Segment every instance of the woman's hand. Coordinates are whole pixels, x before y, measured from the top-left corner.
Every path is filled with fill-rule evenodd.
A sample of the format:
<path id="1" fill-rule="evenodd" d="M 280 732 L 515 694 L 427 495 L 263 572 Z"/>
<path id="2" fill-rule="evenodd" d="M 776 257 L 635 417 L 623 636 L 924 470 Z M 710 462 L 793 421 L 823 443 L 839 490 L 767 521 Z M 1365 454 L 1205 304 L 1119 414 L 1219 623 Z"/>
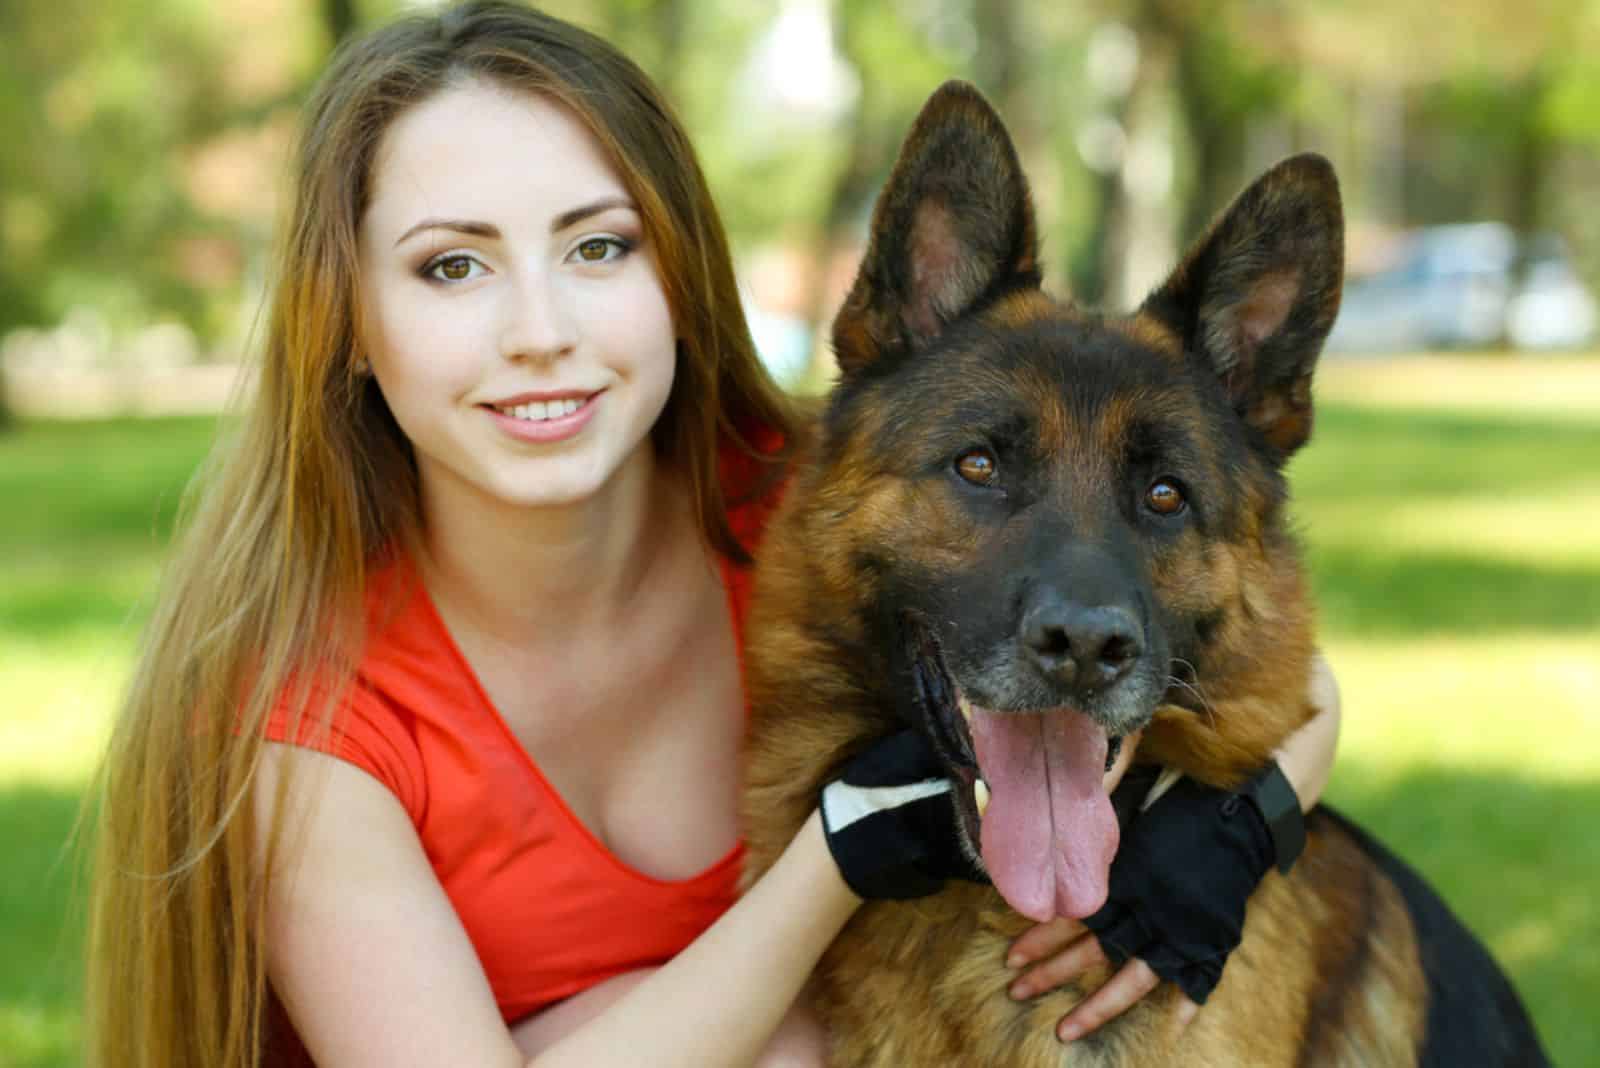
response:
<path id="1" fill-rule="evenodd" d="M 1172 828 L 1212 809 L 1213 800 L 1203 787 L 1185 782 L 1165 820 L 1130 824 L 1113 867 L 1111 903 L 1092 919 L 1101 929 L 1099 936 L 1080 921 L 1059 919 L 1033 927 L 1013 943 L 1006 964 L 1020 973 L 1008 989 L 1019 1000 L 1045 993 L 1094 970 L 1113 964 L 1101 939 L 1106 938 L 1115 952 L 1119 938 L 1126 942 L 1128 923 L 1120 932 L 1110 928 L 1112 915 L 1141 910 L 1139 898 L 1153 892 L 1159 899 L 1173 892 L 1160 890 L 1161 872 L 1168 864 L 1186 865 L 1177 848 L 1162 843 L 1163 831 L 1186 842 L 1188 832 Z M 1191 1022 L 1220 975 L 1230 949 L 1229 929 L 1242 927 L 1245 901 L 1272 857 L 1260 850 L 1259 828 L 1250 823 L 1219 837 L 1227 844 L 1212 847 L 1220 860 L 1233 853 L 1219 881 L 1238 885 L 1205 889 L 1219 953 L 1213 960 L 1196 963 L 1182 961 L 1163 940 L 1159 922 L 1145 924 L 1159 928 L 1137 955 L 1117 954 L 1126 960 L 1109 979 L 1058 1022 L 1057 1034 L 1063 1042 L 1077 1039 L 1122 1014 L 1162 983 L 1162 977 L 1143 957 L 1148 956 L 1170 978 L 1180 980 L 1170 1024 L 1180 1033 Z M 1305 810 L 1315 805 L 1328 778 L 1336 746 L 1341 713 L 1338 685 L 1321 654 L 1313 660 L 1307 695 L 1317 713 L 1274 754 Z M 1117 765 L 1107 777 L 1107 789 L 1115 788 L 1136 747 L 1136 738 L 1130 738 Z M 1158 905 L 1142 909 L 1146 914 L 1159 912 Z"/>
<path id="2" fill-rule="evenodd" d="M 1014 999 L 1023 1000 L 1050 991 L 1086 973 L 1111 964 L 1096 935 L 1077 920 L 1059 919 L 1033 927 L 1014 942 L 1006 961 L 1008 968 L 1024 969 L 1007 990 Z M 1109 980 L 1071 1010 L 1057 1025 L 1057 1037 L 1067 1043 L 1091 1032 L 1125 1012 L 1161 984 L 1161 979 L 1143 960 L 1136 957 L 1125 962 Z M 1201 1006 L 1179 991 L 1172 1025 L 1180 1032 L 1193 1018 Z"/>

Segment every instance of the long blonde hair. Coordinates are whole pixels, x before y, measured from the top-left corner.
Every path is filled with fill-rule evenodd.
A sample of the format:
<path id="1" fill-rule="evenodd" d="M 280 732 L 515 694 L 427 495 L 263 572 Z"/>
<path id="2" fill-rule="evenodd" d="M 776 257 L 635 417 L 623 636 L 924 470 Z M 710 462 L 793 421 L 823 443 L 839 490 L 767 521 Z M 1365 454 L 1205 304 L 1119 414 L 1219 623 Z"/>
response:
<path id="1" fill-rule="evenodd" d="M 216 449 L 196 483 L 94 795 L 96 834 L 87 963 L 86 1052 L 89 1065 L 146 1068 L 260 1064 L 269 992 L 261 949 L 266 872 L 281 835 L 274 819 L 265 866 L 253 864 L 256 829 L 250 797 L 266 719 L 280 700 L 327 725 L 334 696 L 351 675 L 361 643 L 361 598 L 369 570 L 387 550 L 413 542 L 420 529 L 419 495 L 413 454 L 372 380 L 358 373 L 357 232 L 367 202 L 373 157 L 388 126 L 403 110 L 460 79 L 475 77 L 549 97 L 571 109 L 599 137 L 641 212 L 681 341 L 674 390 L 652 436 L 659 453 L 685 475 L 709 545 L 741 561 L 717 474 L 718 447 L 763 426 L 794 442 L 794 411 L 758 362 L 743 318 L 725 237 L 695 156 L 670 108 L 644 74 L 611 46 L 578 28 L 510 3 L 489 0 L 392 23 L 341 48 L 308 102 L 287 228 L 283 231 L 254 400 L 232 442 Z"/>

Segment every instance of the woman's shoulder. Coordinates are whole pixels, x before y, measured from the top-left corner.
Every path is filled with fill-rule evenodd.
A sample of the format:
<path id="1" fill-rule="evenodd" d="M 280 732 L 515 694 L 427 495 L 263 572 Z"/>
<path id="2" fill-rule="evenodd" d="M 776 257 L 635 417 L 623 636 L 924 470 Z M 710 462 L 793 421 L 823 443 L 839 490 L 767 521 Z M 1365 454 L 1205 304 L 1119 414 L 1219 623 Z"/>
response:
<path id="1" fill-rule="evenodd" d="M 264 738 L 318 751 L 359 766 L 391 789 L 414 815 L 420 812 L 425 794 L 425 767 L 416 738 L 420 718 L 438 714 L 444 705 L 471 695 L 451 659 L 449 644 L 440 640 L 438 625 L 414 565 L 403 552 L 383 554 L 370 565 L 363 592 L 364 622 L 353 659 L 336 670 L 326 664 L 311 679 L 295 677 L 283 689 L 264 726 Z"/>

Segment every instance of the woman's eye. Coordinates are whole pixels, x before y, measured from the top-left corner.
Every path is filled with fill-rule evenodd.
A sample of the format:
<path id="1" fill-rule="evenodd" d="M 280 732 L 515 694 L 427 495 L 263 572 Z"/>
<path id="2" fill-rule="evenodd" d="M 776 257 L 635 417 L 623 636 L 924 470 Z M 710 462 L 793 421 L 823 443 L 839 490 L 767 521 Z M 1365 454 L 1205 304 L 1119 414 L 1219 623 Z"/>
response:
<path id="1" fill-rule="evenodd" d="M 957 457 L 954 466 L 958 475 L 968 482 L 976 485 L 985 486 L 993 484 L 998 475 L 998 465 L 993 453 L 985 448 L 973 448 Z"/>
<path id="2" fill-rule="evenodd" d="M 1146 490 L 1145 504 L 1148 509 L 1158 515 L 1165 516 L 1173 516 L 1179 514 L 1187 505 L 1182 491 L 1176 482 L 1168 479 L 1158 479 Z"/>
<path id="3" fill-rule="evenodd" d="M 585 263 L 602 263 L 619 258 L 632 248 L 626 241 L 613 237 L 592 237 L 582 241 L 577 245 L 574 253 L 577 259 Z"/>
<path id="4" fill-rule="evenodd" d="M 424 268 L 424 275 L 443 281 L 457 282 L 467 280 L 476 276 L 475 270 L 481 270 L 481 266 L 474 258 L 464 255 L 448 255 L 432 261 Z"/>

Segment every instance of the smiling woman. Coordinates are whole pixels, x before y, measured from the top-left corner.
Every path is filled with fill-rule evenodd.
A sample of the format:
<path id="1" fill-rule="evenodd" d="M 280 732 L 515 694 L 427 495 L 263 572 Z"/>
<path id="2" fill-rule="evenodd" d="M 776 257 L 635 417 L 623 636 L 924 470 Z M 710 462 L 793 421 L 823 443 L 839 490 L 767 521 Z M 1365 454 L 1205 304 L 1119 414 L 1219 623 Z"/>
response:
<path id="1" fill-rule="evenodd" d="M 723 234 L 689 144 L 654 87 L 614 48 L 570 26 L 509 3 L 477 2 L 391 24 L 341 50 L 309 105 L 255 401 L 236 440 L 216 455 L 179 541 L 103 771 L 88 980 L 89 1062 L 110 1065 L 523 1063 L 631 1063 L 642 1040 L 689 1064 L 817 1049 L 803 1014 L 783 1022 L 815 953 L 854 906 L 815 829 L 800 845 L 791 871 L 731 910 L 739 859 L 733 801 L 743 712 L 735 633 L 765 495 L 798 433 L 790 408 L 754 357 Z M 621 1027 L 584 1027 L 613 1000 L 627 999 Z M 675 1040 L 659 1036 L 685 1018 L 704 1021 Z"/>
<path id="2" fill-rule="evenodd" d="M 475 79 L 462 81 L 408 110 L 394 122 L 375 160 L 371 202 L 360 226 L 360 266 L 365 348 L 387 405 L 414 448 L 428 513 L 438 522 L 473 511 L 460 495 L 481 495 L 516 506 L 553 506 L 602 497 L 604 486 L 649 482 L 654 453 L 637 448 L 661 415 L 674 381 L 676 356 L 672 316 L 638 210 L 588 126 L 561 104 Z M 428 217 L 444 205 L 450 219 Z"/>

